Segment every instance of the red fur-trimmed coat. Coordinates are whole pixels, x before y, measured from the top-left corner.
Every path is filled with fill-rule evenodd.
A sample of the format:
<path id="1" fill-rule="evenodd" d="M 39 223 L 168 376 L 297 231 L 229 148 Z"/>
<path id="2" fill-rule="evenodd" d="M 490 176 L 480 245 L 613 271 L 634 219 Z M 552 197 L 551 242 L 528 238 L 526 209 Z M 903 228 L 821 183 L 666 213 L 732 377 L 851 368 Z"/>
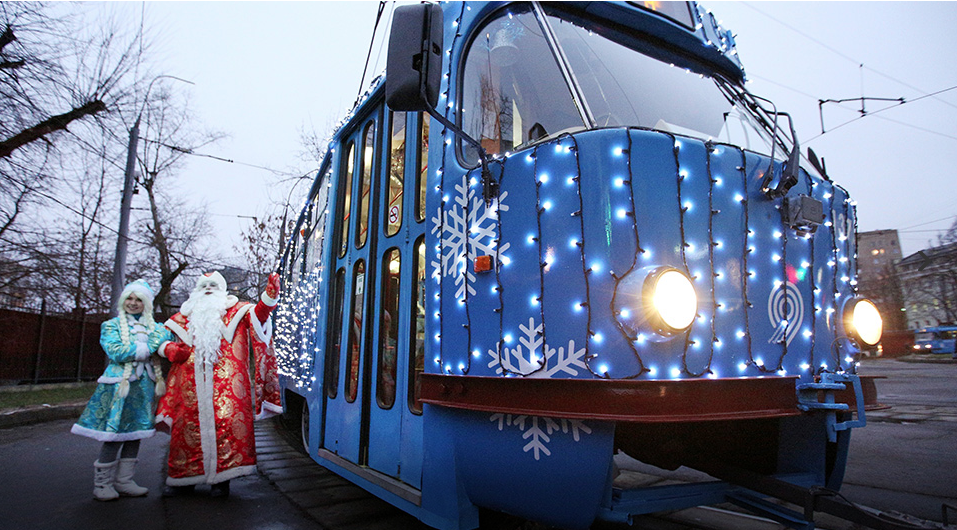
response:
<path id="1" fill-rule="evenodd" d="M 253 421 L 282 412 L 275 356 L 271 341 L 272 322 L 268 317 L 273 308 L 261 301 L 254 305 L 229 298 L 227 303 L 233 302 L 224 316 L 225 332 L 220 344 L 219 359 L 214 368 L 206 367 L 202 362 L 196 363 L 188 317 L 177 312 L 165 325 L 179 339 L 160 346 L 159 353 L 172 361 L 167 383 L 167 392 L 160 401 L 156 414 L 157 428 L 170 432 L 170 444 L 167 485 L 175 486 L 222 482 L 255 472 L 256 456 Z M 250 349 L 255 363 L 254 379 L 250 377 Z"/>

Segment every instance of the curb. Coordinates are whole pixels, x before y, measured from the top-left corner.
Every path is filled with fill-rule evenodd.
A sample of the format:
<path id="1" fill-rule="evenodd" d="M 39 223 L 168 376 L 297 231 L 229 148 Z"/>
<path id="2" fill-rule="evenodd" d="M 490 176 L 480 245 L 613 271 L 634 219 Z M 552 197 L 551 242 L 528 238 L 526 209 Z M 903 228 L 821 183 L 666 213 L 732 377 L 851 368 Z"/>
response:
<path id="1" fill-rule="evenodd" d="M 66 419 L 74 419 L 79 418 L 87 404 L 86 399 L 85 401 L 55 405 L 42 405 L 28 408 L 18 409 L 0 412 L 0 429 L 15 427 L 50 421 Z"/>
<path id="2" fill-rule="evenodd" d="M 949 354 L 910 354 L 895 359 L 901 362 L 912 363 L 950 364 L 957 364 L 957 358 L 948 357 Z"/>

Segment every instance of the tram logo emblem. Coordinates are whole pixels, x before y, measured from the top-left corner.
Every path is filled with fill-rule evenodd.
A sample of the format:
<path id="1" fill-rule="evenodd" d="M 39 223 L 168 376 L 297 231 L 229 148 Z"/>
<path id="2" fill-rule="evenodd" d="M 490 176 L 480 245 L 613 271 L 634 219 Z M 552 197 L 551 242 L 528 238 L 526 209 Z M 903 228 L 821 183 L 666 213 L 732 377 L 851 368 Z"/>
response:
<path id="1" fill-rule="evenodd" d="M 770 323 L 775 329 L 768 342 L 778 344 L 784 342 L 790 344 L 800 331 L 804 316 L 804 302 L 802 294 L 796 285 L 787 281 L 785 284 L 775 289 L 770 293 L 768 301 L 768 315 Z"/>

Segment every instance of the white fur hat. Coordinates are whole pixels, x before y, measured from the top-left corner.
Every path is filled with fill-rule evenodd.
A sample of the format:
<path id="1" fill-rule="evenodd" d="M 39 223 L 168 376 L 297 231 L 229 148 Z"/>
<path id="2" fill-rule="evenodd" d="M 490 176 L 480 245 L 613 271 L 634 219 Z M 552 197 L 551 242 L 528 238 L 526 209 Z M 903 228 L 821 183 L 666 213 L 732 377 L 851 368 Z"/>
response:
<path id="1" fill-rule="evenodd" d="M 119 308 L 122 312 L 123 304 L 131 294 L 135 294 L 144 304 L 144 313 L 152 313 L 153 305 L 153 301 L 155 294 L 153 290 L 145 280 L 141 279 L 137 279 L 126 286 L 122 292 L 118 300 Z"/>
<path id="2" fill-rule="evenodd" d="M 197 279 L 194 291 L 198 291 L 200 288 L 200 284 L 211 279 L 216 283 L 223 292 L 226 292 L 227 288 L 227 284 L 225 279 L 218 271 L 214 271 L 205 273 Z"/>

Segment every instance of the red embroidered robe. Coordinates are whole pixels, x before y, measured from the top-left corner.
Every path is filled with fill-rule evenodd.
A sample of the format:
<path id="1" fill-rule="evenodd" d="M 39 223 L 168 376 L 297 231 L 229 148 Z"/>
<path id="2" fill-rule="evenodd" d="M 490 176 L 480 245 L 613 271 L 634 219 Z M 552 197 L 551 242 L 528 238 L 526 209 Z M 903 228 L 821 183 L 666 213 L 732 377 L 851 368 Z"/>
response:
<path id="1" fill-rule="evenodd" d="M 173 364 L 168 377 L 167 392 L 160 401 L 156 415 L 157 428 L 170 431 L 170 442 L 167 485 L 175 486 L 221 482 L 256 472 L 256 455 L 253 421 L 282 412 L 275 356 L 271 342 L 271 321 L 268 316 L 273 308 L 260 301 L 255 307 L 247 302 L 236 303 L 227 309 L 224 319 L 225 329 L 220 344 L 219 361 L 211 368 L 196 362 L 188 318 L 180 313 L 174 315 L 165 325 L 181 341 L 190 346 L 190 355 L 187 361 Z M 250 346 L 255 364 L 254 378 L 250 377 Z M 166 343 L 160 347 L 160 355 L 164 354 Z"/>

